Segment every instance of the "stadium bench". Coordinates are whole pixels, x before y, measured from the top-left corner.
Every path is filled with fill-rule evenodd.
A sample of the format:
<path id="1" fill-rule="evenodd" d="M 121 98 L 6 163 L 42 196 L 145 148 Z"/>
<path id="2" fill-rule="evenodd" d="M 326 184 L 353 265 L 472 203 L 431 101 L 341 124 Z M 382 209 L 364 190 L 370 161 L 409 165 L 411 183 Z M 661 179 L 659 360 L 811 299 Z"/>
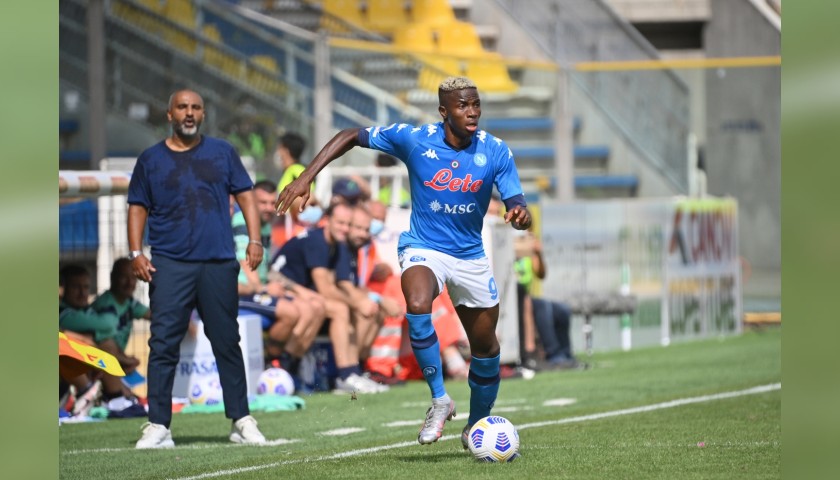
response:
<path id="1" fill-rule="evenodd" d="M 623 295 L 612 292 L 582 292 L 570 296 L 562 301 L 574 314 L 583 315 L 584 319 L 583 331 L 585 339 L 585 348 L 588 355 L 592 355 L 593 347 L 592 315 L 619 316 L 625 314 L 633 315 L 637 306 L 637 298 L 632 295 Z"/>

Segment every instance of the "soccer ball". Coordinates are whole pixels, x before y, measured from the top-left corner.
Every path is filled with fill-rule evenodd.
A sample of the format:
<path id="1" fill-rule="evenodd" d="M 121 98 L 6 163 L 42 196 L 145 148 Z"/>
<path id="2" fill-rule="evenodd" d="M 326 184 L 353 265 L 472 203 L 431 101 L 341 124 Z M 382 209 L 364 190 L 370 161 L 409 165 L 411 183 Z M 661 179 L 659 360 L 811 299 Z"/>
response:
<path id="1" fill-rule="evenodd" d="M 260 374 L 257 389 L 258 394 L 292 395 L 295 391 L 294 382 L 291 375 L 285 370 L 281 368 L 269 368 Z"/>
<path id="2" fill-rule="evenodd" d="M 517 430 L 509 420 L 499 416 L 489 416 L 481 419 L 473 425 L 468 434 L 468 444 L 470 452 L 474 455 L 477 460 L 487 462 L 510 462 L 519 457 L 519 438 Z"/>
<path id="3" fill-rule="evenodd" d="M 190 403 L 194 405 L 215 405 L 223 402 L 222 387 L 218 375 L 203 375 L 198 377 L 194 377 L 190 387 L 189 396 Z"/>

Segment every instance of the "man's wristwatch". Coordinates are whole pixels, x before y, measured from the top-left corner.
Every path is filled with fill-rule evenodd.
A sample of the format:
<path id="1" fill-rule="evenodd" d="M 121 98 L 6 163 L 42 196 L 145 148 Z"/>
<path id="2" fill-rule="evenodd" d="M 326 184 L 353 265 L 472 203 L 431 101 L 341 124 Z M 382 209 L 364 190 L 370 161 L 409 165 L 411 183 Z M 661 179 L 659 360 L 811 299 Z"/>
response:
<path id="1" fill-rule="evenodd" d="M 133 250 L 129 253 L 128 257 L 130 261 L 132 261 L 143 254 L 143 250 Z"/>

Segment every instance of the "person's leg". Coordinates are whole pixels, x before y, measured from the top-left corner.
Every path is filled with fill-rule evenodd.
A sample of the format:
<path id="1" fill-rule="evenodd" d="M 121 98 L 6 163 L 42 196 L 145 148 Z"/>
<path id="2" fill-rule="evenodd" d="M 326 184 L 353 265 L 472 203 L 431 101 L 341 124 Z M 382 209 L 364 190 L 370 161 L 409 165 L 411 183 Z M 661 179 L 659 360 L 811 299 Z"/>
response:
<path id="1" fill-rule="evenodd" d="M 470 412 L 467 424 L 472 425 L 480 419 L 489 415 L 497 397 L 500 384 L 500 347 L 496 334 L 496 327 L 499 315 L 499 305 L 488 308 L 472 308 L 460 305 L 455 308 L 462 321 L 470 343 L 472 358 L 468 380 L 471 389 Z"/>
<path id="2" fill-rule="evenodd" d="M 284 343 L 289 340 L 296 325 L 300 318 L 300 312 L 295 304 L 289 300 L 284 298 L 275 299 L 276 303 L 274 312 L 276 320 L 269 329 L 268 333 L 270 338 L 274 341 L 280 343 Z"/>
<path id="3" fill-rule="evenodd" d="M 551 303 L 542 298 L 531 297 L 531 301 L 533 306 L 534 319 L 544 350 L 546 359 L 551 358 L 560 353 L 561 345 L 558 337 L 555 323 L 556 319 Z M 568 331 L 566 337 L 568 340 Z"/>
<path id="4" fill-rule="evenodd" d="M 364 364 L 365 360 L 370 356 L 371 347 L 380 329 L 384 322 L 385 314 L 380 308 L 377 314 L 369 317 L 356 313 L 356 320 L 357 339 L 360 363 Z"/>
<path id="5" fill-rule="evenodd" d="M 406 318 L 408 323 L 411 346 L 422 372 L 429 386 L 433 399 L 445 397 L 446 393 L 444 382 L 440 346 L 431 318 L 432 304 L 434 299 L 439 293 L 438 282 L 434 273 L 428 266 L 420 265 L 406 269 L 403 273 L 401 279 L 402 290 L 406 301 Z"/>
<path id="6" fill-rule="evenodd" d="M 163 425 L 168 428 L 171 422 L 172 408 L 172 391 L 176 367 L 180 358 L 180 345 L 187 331 L 191 312 L 194 307 L 198 280 L 200 272 L 196 265 L 185 262 L 181 262 L 158 256 L 153 259 L 156 270 L 152 275 L 150 286 L 150 302 L 151 314 L 147 384 L 149 419 L 150 423 Z"/>
<path id="7" fill-rule="evenodd" d="M 437 441 L 441 437 L 446 422 L 456 416 L 455 404 L 446 392 L 444 385 L 443 366 L 441 356 L 441 349 L 437 334 L 432 323 L 431 314 L 433 301 L 440 291 L 439 281 L 434 272 L 428 265 L 413 265 L 402 272 L 401 285 L 406 302 L 406 319 L 408 324 L 409 338 L 414 355 L 431 392 L 432 405 L 427 411 L 423 426 L 418 435 L 418 443 L 429 444 Z"/>
<path id="8" fill-rule="evenodd" d="M 286 351 L 294 357 L 299 359 L 303 357 L 312 345 L 326 318 L 324 300 L 319 296 L 307 300 L 300 297 L 295 297 L 293 302 L 297 307 L 301 315 L 300 319 L 292 332 L 291 338 L 286 344 Z"/>
<path id="9" fill-rule="evenodd" d="M 522 325 L 521 329 L 523 336 L 520 342 L 521 347 L 520 356 L 520 360 L 523 367 L 535 370 L 537 370 L 536 331 L 533 307 L 530 295 L 526 294 L 523 300 L 522 321 Z"/>
<path id="10" fill-rule="evenodd" d="M 559 346 L 558 352 L 562 355 L 570 359 L 574 359 L 572 352 L 570 336 L 571 318 L 571 311 L 567 306 L 559 302 L 549 302 L 552 309 L 554 327 Z"/>
<path id="11" fill-rule="evenodd" d="M 335 357 L 336 367 L 339 371 L 348 369 L 358 365 L 358 352 L 353 342 L 350 341 L 353 329 L 350 319 L 350 310 L 348 305 L 340 301 L 331 299 L 326 299 L 326 315 L 330 319 L 329 330 L 329 335 Z"/>
<path id="12" fill-rule="evenodd" d="M 204 331 L 210 342 L 216 361 L 222 386 L 225 411 L 227 417 L 236 420 L 249 415 L 247 396 L 246 372 L 240 344 L 239 325 L 237 320 L 238 312 L 237 277 L 240 264 L 234 260 L 217 262 L 205 262 L 199 263 L 202 273 L 200 277 L 197 294 L 197 302 L 198 312 L 204 324 Z"/>

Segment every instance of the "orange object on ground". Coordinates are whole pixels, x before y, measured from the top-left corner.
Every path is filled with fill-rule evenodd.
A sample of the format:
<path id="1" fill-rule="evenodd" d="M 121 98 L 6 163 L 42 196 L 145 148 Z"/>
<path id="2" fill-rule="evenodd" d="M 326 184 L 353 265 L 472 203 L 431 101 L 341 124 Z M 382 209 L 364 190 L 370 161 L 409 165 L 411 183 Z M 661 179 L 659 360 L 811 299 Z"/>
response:
<path id="1" fill-rule="evenodd" d="M 69 338 L 67 334 L 59 332 L 58 352 L 59 356 L 59 373 L 64 379 L 76 377 L 88 371 L 93 367 L 115 376 L 125 376 L 125 373 L 116 358 L 110 354 L 86 343 L 83 337 L 70 334 L 75 338 Z"/>

